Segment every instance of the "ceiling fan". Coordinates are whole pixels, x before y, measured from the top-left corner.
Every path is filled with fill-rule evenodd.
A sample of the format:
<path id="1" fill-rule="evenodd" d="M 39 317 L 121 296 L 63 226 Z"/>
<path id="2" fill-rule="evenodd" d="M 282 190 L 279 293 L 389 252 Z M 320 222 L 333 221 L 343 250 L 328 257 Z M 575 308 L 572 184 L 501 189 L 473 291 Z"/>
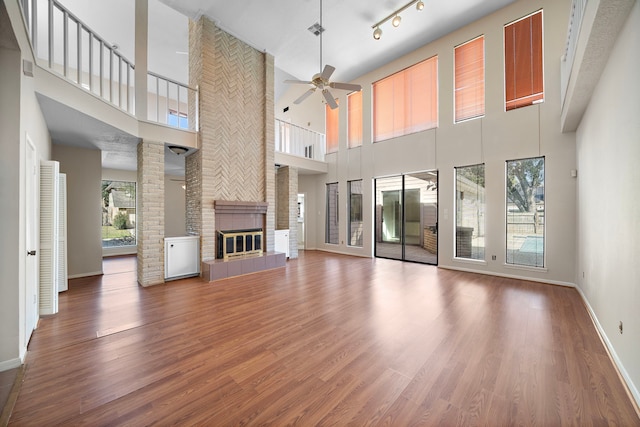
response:
<path id="1" fill-rule="evenodd" d="M 322 69 L 322 32 L 324 32 L 322 25 L 322 0 L 320 0 L 320 23 L 308 28 L 320 37 L 320 63 L 321 71 L 313 76 L 310 81 L 296 80 L 285 80 L 284 83 L 295 84 L 311 84 L 313 86 L 294 101 L 294 104 L 299 104 L 319 89 L 322 93 L 324 98 L 331 109 L 336 109 L 338 105 L 334 97 L 329 90 L 330 88 L 353 91 L 361 91 L 361 86 L 357 84 L 334 82 L 329 80 L 336 68 L 327 64 Z"/>

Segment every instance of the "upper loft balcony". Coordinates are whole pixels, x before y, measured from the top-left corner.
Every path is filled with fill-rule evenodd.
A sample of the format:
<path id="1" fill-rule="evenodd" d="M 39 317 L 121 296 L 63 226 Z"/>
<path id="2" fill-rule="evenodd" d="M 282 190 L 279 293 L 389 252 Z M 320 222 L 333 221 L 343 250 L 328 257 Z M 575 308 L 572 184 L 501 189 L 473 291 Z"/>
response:
<path id="1" fill-rule="evenodd" d="M 563 132 L 571 132 L 576 130 L 586 109 L 595 87 L 606 65 L 609 54 L 624 23 L 630 12 L 635 0 L 573 0 L 572 3 L 565 51 L 561 59 L 561 94 L 562 106 L 561 127 Z"/>
<path id="2" fill-rule="evenodd" d="M 326 140 L 325 135 L 282 120 L 275 119 L 275 164 L 297 167 L 301 174 L 314 174 L 327 173 L 328 169 L 328 165 L 325 161 L 326 147 Z"/>
<path id="3" fill-rule="evenodd" d="M 179 66 L 166 69 L 173 77 L 167 77 L 147 69 L 147 65 L 158 64 L 152 53 L 158 49 L 147 46 L 151 32 L 168 31 L 166 27 L 181 27 L 186 42 L 189 19 L 156 1 L 144 11 L 136 10 L 132 1 L 130 10 L 115 10 L 111 13 L 91 9 L 100 7 L 115 8 L 109 2 L 99 5 L 70 0 L 63 3 L 77 7 L 79 13 L 90 18 L 92 25 L 100 27 L 102 34 L 57 0 L 18 0 L 22 18 L 12 18 L 14 28 L 21 22 L 28 37 L 35 65 L 28 60 L 24 65 L 24 74 L 34 77 L 34 86 L 54 143 L 82 145 L 81 140 L 91 139 L 90 144 L 103 151 L 103 159 L 115 157 L 133 164 L 122 168 L 131 168 L 136 159 L 126 155 L 127 150 L 134 152 L 139 138 L 163 142 L 166 146 L 178 145 L 191 150 L 197 148 L 198 110 L 198 89 L 180 82 L 188 77 L 188 54 L 185 46 L 178 60 L 166 61 Z M 159 20 L 165 22 L 157 29 Z"/>

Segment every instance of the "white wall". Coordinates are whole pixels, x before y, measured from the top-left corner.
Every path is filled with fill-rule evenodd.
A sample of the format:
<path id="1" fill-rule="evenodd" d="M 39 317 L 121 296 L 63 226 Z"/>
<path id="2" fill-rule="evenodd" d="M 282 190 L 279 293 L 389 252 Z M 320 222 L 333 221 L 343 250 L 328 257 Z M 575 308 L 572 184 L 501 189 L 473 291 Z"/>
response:
<path id="1" fill-rule="evenodd" d="M 361 148 L 347 149 L 346 108 L 340 108 L 340 148 L 338 153 L 328 155 L 329 173 L 310 178 L 316 180 L 314 197 L 318 206 L 315 225 L 308 224 L 308 229 L 315 229 L 315 241 L 306 242 L 310 247 L 365 256 L 373 256 L 373 178 L 382 176 L 435 169 L 439 170 L 439 265 L 500 275 L 530 278 L 551 283 L 574 284 L 576 273 L 575 252 L 576 180 L 570 176 L 571 169 L 575 169 L 575 134 L 561 134 L 560 129 L 560 100 L 559 61 L 565 42 L 570 1 L 539 0 L 527 1 L 521 0 L 355 80 L 363 86 L 363 121 L 364 143 Z M 371 102 L 371 86 L 375 81 L 438 54 L 439 88 L 439 128 L 372 144 Z M 505 265 L 505 161 L 535 156 L 546 156 L 546 269 L 519 268 Z M 539 9 L 544 8 L 545 103 L 505 112 L 503 89 L 503 25 Z M 471 263 L 454 259 L 454 166 L 486 163 L 487 200 L 486 226 L 487 234 L 486 244 L 487 262 Z M 485 38 L 486 64 L 486 114 L 484 118 L 453 124 L 453 47 L 483 34 Z M 364 187 L 363 204 L 371 208 L 364 211 L 365 235 L 363 249 L 346 246 L 347 202 L 346 181 L 363 178 Z M 324 244 L 324 183 L 339 182 L 340 204 L 340 246 Z M 323 116 L 308 117 L 295 109 L 291 114 L 304 124 L 316 121 Z M 346 92 L 336 91 L 341 94 L 340 105 L 346 105 Z M 320 104 L 320 100 L 311 98 L 304 102 Z M 276 110 L 277 118 L 283 117 L 282 110 Z M 490 260 L 495 253 L 497 261 Z"/>
<path id="2" fill-rule="evenodd" d="M 68 273 L 70 278 L 102 274 L 101 214 L 101 151 L 54 144 L 52 152 L 52 159 L 60 162 L 60 173 L 67 173 L 67 215 L 68 233 L 67 237 L 68 253 Z"/>
<path id="3" fill-rule="evenodd" d="M 636 71 L 640 68 L 640 57 L 637 53 L 640 36 L 640 3 L 636 2 L 628 19 L 619 36 L 577 131 L 578 189 L 579 220 L 578 225 L 578 284 L 595 315 L 601 329 L 614 349 L 615 354 L 624 367 L 628 382 L 632 382 L 636 400 L 640 402 L 638 390 L 640 383 L 640 262 L 640 199 L 638 195 L 640 148 L 640 82 Z M 623 334 L 618 333 L 618 325 L 621 320 L 624 325 Z"/>
<path id="4" fill-rule="evenodd" d="M 165 175 L 165 216 L 164 220 L 165 224 L 165 237 L 186 236 L 186 201 L 185 190 L 182 185 L 185 185 L 184 176 Z"/>
<path id="5" fill-rule="evenodd" d="M 0 161 L 0 199 L 3 207 L 0 211 L 0 301 L 0 372 L 20 365 L 26 352 L 25 323 L 26 231 L 26 142 L 27 134 L 35 145 L 39 159 L 46 160 L 50 158 L 50 139 L 34 93 L 33 79 L 22 74 L 22 59 L 33 60 L 26 35 L 22 32 L 12 33 L 11 27 L 15 21 L 21 23 L 21 18 L 16 1 L 0 5 L 0 24 L 4 29 L 0 34 L 0 107 L 0 143 L 4 149 Z"/>

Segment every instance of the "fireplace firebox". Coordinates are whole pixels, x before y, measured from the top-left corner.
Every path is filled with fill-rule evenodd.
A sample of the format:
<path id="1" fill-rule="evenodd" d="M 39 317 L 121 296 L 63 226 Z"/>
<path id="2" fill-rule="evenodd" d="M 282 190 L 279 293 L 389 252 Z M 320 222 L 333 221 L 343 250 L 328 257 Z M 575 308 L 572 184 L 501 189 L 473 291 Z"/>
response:
<path id="1" fill-rule="evenodd" d="M 263 230 L 260 228 L 256 229 L 217 231 L 217 258 L 227 260 L 258 255 L 263 252 Z"/>

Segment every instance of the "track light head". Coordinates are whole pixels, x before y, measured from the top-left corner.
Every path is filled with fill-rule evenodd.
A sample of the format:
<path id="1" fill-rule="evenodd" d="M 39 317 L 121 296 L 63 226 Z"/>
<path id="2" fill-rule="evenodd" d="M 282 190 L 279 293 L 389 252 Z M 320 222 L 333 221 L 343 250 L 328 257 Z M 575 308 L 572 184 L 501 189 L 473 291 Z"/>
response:
<path id="1" fill-rule="evenodd" d="M 401 18 L 400 15 L 396 15 L 393 19 L 392 21 L 392 25 L 395 27 L 397 27 L 399 26 L 401 22 Z"/>
<path id="2" fill-rule="evenodd" d="M 423 1 L 421 0 L 419 0 L 416 4 L 416 10 L 420 11 L 423 10 L 425 5 Z"/>
<path id="3" fill-rule="evenodd" d="M 379 40 L 380 39 L 382 34 L 382 30 L 378 27 L 376 27 L 373 33 L 373 37 L 375 40 Z"/>

